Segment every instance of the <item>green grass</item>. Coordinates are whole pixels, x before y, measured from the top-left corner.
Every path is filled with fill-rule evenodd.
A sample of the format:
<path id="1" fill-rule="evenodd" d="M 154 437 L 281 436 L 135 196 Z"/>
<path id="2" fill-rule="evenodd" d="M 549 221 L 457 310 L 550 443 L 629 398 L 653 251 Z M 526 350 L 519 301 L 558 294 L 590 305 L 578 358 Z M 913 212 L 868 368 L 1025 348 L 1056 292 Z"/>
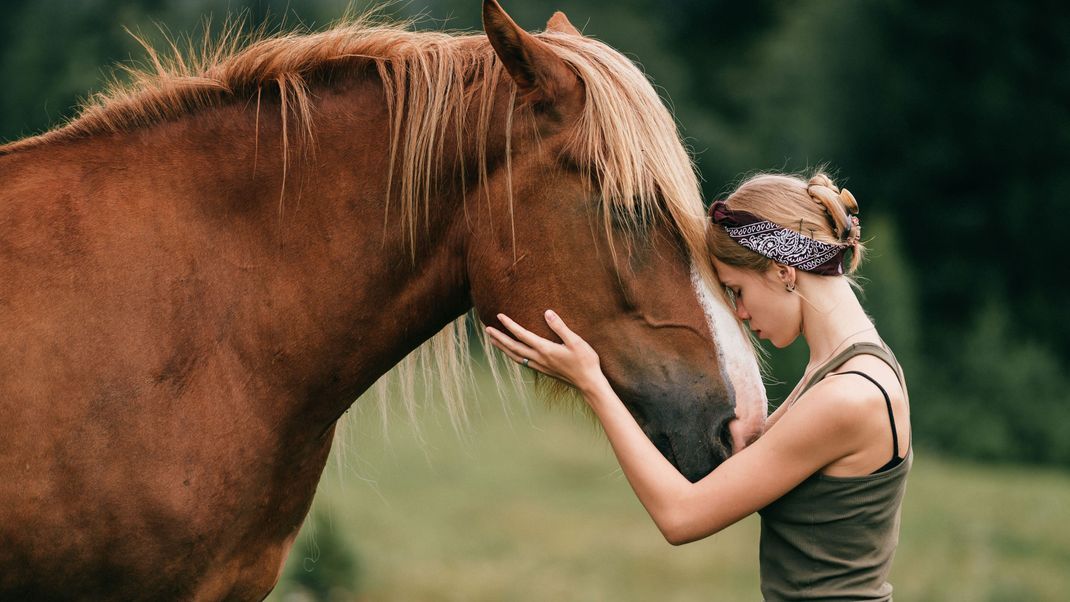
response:
<path id="1" fill-rule="evenodd" d="M 421 411 L 419 438 L 407 418 L 393 415 L 385 432 L 371 401 L 356 405 L 341 436 L 346 448 L 329 462 L 308 522 L 291 554 L 285 576 L 269 600 L 309 599 L 296 596 L 295 576 L 306 582 L 336 583 L 331 599 L 419 601 L 426 600 L 501 601 L 758 600 L 758 520 L 754 516 L 708 539 L 677 548 L 666 544 L 632 493 L 599 429 L 570 408 L 546 408 L 540 402 L 502 402 L 486 392 L 472 401 L 472 427 L 459 437 L 439 409 Z M 904 507 L 901 540 L 892 575 L 897 600 L 989 601 L 1070 600 L 1070 474 L 1057 471 L 991 467 L 944 460 L 918 449 Z"/>

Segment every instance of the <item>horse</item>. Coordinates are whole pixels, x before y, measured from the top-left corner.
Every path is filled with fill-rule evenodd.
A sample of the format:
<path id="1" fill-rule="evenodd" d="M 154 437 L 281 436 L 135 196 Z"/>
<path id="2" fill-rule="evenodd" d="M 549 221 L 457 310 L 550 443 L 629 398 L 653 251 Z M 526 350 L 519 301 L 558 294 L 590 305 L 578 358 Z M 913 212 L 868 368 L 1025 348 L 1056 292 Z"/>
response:
<path id="1" fill-rule="evenodd" d="M 0 599 L 262 599 L 272 590 L 313 498 L 340 415 L 392 367 L 420 352 L 453 375 L 465 372 L 469 325 L 505 312 L 550 337 L 541 310 L 552 307 L 598 350 L 607 377 L 654 444 L 685 476 L 696 481 L 758 434 L 767 410 L 754 349 L 730 308 L 707 255 L 707 223 L 694 166 L 669 112 L 642 71 L 615 49 L 580 32 L 559 12 L 536 35 L 520 28 L 495 0 L 483 0 L 484 33 L 415 32 L 407 24 L 357 15 L 323 30 L 243 37 L 234 30 L 196 52 L 147 50 L 149 62 L 86 101 L 76 117 L 50 131 L 0 147 L 0 442 Z"/>

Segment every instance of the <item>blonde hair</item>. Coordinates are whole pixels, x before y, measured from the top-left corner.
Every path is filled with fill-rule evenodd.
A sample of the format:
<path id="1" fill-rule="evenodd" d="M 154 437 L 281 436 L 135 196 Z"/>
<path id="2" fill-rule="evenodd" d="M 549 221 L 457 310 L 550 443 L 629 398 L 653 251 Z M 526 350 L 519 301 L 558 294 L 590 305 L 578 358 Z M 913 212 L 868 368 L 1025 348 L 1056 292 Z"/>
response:
<path id="1" fill-rule="evenodd" d="M 851 245 L 851 256 L 844 272 L 849 276 L 856 271 L 864 256 L 865 248 L 860 238 L 860 227 L 853 225 L 852 218 L 859 210 L 857 201 L 852 193 L 835 185 L 829 176 L 819 169 L 806 180 L 796 175 L 763 173 L 750 177 L 725 199 L 726 206 L 733 211 L 744 211 L 822 242 Z M 725 264 L 764 273 L 771 267 L 772 260 L 737 243 L 721 227 L 710 228 L 709 247 L 710 254 Z"/>

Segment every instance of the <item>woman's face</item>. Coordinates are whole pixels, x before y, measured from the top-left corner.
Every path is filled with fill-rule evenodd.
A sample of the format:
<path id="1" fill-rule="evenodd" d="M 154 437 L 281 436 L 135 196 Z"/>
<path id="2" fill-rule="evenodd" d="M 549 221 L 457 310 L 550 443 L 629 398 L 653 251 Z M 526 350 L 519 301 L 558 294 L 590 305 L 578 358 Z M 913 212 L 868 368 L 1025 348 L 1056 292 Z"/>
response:
<path id="1" fill-rule="evenodd" d="M 775 347 L 782 348 L 791 344 L 801 332 L 801 306 L 799 297 L 785 289 L 787 274 L 781 266 L 773 263 L 769 270 L 763 273 L 730 266 L 714 258 L 713 262 L 720 280 L 730 292 L 730 297 L 734 302 L 737 316 L 748 323 L 749 328 L 760 338 L 769 340 Z"/>

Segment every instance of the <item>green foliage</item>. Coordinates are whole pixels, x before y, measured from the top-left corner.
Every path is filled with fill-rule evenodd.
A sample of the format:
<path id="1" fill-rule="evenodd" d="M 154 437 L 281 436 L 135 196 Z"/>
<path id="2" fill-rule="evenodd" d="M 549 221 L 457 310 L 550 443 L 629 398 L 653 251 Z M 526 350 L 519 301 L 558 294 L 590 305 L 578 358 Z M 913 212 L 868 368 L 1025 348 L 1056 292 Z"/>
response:
<path id="1" fill-rule="evenodd" d="M 993 461 L 1051 462 L 1070 465 L 1070 380 L 1051 349 L 1014 329 L 1004 303 L 989 301 L 960 342 L 947 346 L 959 352 L 958 362 L 948 363 L 948 370 L 933 373 L 940 376 L 928 391 L 939 401 L 928 406 L 930 411 L 915 412 L 916 428 L 926 434 L 926 443 L 957 453 Z"/>
<path id="2" fill-rule="evenodd" d="M 1070 134 L 1064 126 L 1070 116 L 1070 46 L 1066 34 L 1070 11 L 1064 3 L 979 4 L 960 1 L 933 3 L 908 1 L 871 2 L 853 25 L 872 40 L 861 52 L 845 53 L 833 68 L 845 75 L 851 102 L 834 125 L 843 137 L 832 149 L 836 162 L 859 183 L 860 198 L 875 197 L 890 204 L 903 226 L 908 259 L 917 267 L 918 288 L 933 338 L 952 337 L 971 324 L 984 298 L 1001 297 L 1016 324 L 1065 359 L 1070 351 L 1070 321 L 1060 320 L 1057 300 L 1068 292 L 1065 278 L 1054 277 L 1044 258 L 1056 256 L 1061 249 L 1060 219 L 1068 211 L 1067 172 L 1054 166 L 1070 156 Z"/>
<path id="3" fill-rule="evenodd" d="M 360 563 L 350 538 L 343 534 L 341 525 L 335 524 L 329 518 L 329 512 L 323 508 L 326 504 L 319 504 L 306 520 L 300 535 L 291 552 L 282 580 L 281 593 L 287 593 L 304 600 L 324 601 L 335 600 L 352 600 L 359 589 Z"/>
<path id="4" fill-rule="evenodd" d="M 894 351 L 905 371 L 913 372 L 921 368 L 918 357 L 921 324 L 918 313 L 919 302 L 915 276 L 904 255 L 899 229 L 891 218 L 879 214 L 866 219 L 862 227 L 867 247 L 866 258 L 860 270 L 859 282 L 864 288 L 863 305 L 874 320 L 884 339 Z"/>

